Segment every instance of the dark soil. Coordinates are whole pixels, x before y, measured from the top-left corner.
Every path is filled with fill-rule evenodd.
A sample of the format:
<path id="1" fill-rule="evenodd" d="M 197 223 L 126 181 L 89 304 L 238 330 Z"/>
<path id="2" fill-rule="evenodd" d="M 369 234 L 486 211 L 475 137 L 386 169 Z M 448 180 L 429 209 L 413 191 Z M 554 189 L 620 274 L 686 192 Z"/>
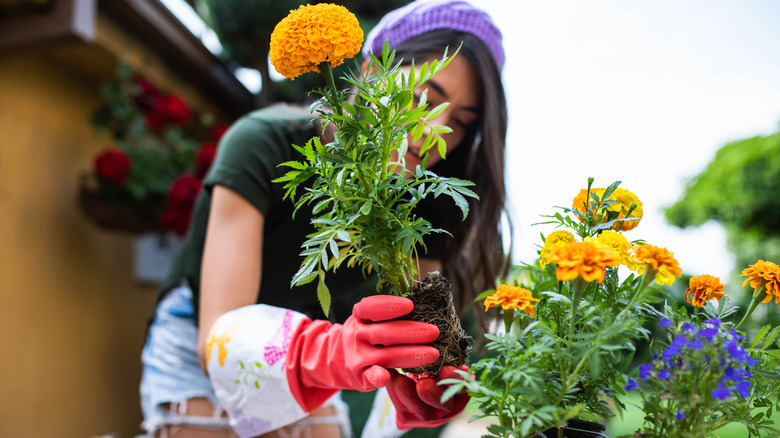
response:
<path id="1" fill-rule="evenodd" d="M 416 374 L 420 374 L 426 372 L 436 376 L 441 368 L 446 365 L 457 367 L 468 364 L 468 354 L 471 349 L 470 345 L 471 337 L 466 334 L 462 327 L 454 306 L 452 295 L 452 285 L 449 280 L 444 277 L 438 275 L 426 278 L 415 286 L 407 297 L 414 302 L 414 310 L 403 318 L 437 325 L 440 331 L 439 339 L 430 344 L 439 350 L 440 358 L 430 365 L 404 370 Z"/>

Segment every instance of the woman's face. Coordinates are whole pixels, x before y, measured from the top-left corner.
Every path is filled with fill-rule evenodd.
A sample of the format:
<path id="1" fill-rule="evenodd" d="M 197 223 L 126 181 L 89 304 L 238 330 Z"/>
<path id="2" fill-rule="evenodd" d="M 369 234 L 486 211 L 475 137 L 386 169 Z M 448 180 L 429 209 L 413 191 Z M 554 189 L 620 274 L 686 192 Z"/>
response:
<path id="1" fill-rule="evenodd" d="M 415 91 L 417 100 L 427 87 L 427 95 L 428 109 L 432 109 L 444 102 L 449 102 L 449 106 L 439 115 L 429 121 L 431 125 L 436 126 L 444 125 L 451 128 L 452 132 L 441 135 L 446 143 L 447 155 L 461 143 L 468 132 L 477 122 L 481 111 L 482 97 L 482 85 L 478 74 L 462 54 L 454 57 L 448 65 Z M 420 151 L 430 129 L 426 127 L 423 135 L 419 140 L 412 142 L 411 136 L 408 150 L 405 157 L 406 169 L 413 173 L 421 162 Z M 425 153 L 429 155 L 428 164 L 429 168 L 443 159 L 435 145 Z M 407 66 L 407 73 L 411 67 Z"/>

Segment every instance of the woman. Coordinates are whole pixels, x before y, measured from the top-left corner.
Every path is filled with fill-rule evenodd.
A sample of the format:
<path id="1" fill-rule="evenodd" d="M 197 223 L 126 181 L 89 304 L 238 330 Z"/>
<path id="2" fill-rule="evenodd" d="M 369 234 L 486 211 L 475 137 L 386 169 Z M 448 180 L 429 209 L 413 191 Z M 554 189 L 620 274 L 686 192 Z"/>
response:
<path id="1" fill-rule="evenodd" d="M 416 392 L 414 382 L 390 370 L 435 362 L 439 352 L 425 344 L 439 336 L 436 326 L 410 321 L 389 321 L 412 310 L 411 300 L 375 294 L 376 277 L 366 277 L 358 270 L 340 269 L 328 282 L 333 297 L 331 321 L 326 320 L 309 285 L 290 290 L 289 281 L 300 265 L 300 245 L 311 230 L 309 212 L 300 211 L 292 219 L 292 202 L 282 200 L 282 185 L 270 182 L 285 172 L 278 164 L 298 158 L 290 144 L 302 144 L 316 134 L 307 112 L 280 106 L 255 111 L 238 121 L 224 136 L 194 212 L 188 236 L 163 289 L 143 354 L 144 368 L 141 389 L 146 428 L 152 436 L 186 437 L 281 436 L 297 431 L 319 437 L 348 436 L 348 421 L 337 391 L 344 389 L 368 391 L 387 386 L 399 428 L 441 425 L 459 413 L 469 398 L 463 395 L 443 407 L 435 394 Z M 401 58 L 419 63 L 442 56 L 445 46 L 452 51 L 463 43 L 458 56 L 426 85 L 430 104 L 448 101 L 450 105 L 432 124 L 450 126 L 454 131 L 444 136 L 449 150 L 445 161 L 433 151 L 428 164 L 435 173 L 472 180 L 481 201 L 473 203 L 466 222 L 435 200 L 421 207 L 420 214 L 436 226 L 446 228 L 455 238 L 426 242 L 429 251 L 420 260 L 420 273 L 439 271 L 455 282 L 457 307 L 462 311 L 482 289 L 492 288 L 505 262 L 499 221 L 504 207 L 504 151 L 506 128 L 506 105 L 500 75 L 504 59 L 500 33 L 485 13 L 462 1 L 422 0 L 389 13 L 369 35 L 363 50 L 379 52 L 385 39 Z M 419 144 L 411 142 L 406 162 L 411 171 L 419 161 Z"/>

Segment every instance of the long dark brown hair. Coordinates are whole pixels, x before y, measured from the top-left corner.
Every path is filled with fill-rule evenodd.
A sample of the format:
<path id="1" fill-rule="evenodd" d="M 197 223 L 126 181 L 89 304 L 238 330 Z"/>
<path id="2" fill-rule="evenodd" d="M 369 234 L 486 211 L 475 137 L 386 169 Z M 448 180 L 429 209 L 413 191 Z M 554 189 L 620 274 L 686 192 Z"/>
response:
<path id="1" fill-rule="evenodd" d="M 454 283 L 456 308 L 461 315 L 471 304 L 482 329 L 486 328 L 485 310 L 474 300 L 482 291 L 495 288 L 498 277 L 505 274 L 510 265 L 511 237 L 509 248 L 504 249 L 504 234 L 511 236 L 511 219 L 503 214 L 506 210 L 505 169 L 505 152 L 507 125 L 507 104 L 500 73 L 495 60 L 485 44 L 477 37 L 469 33 L 446 29 L 428 32 L 410 39 L 396 47 L 396 59 L 402 58 L 404 63 L 411 63 L 412 58 L 417 65 L 428 59 L 441 58 L 446 46 L 450 55 L 460 46 L 459 56 L 464 56 L 480 77 L 483 90 L 483 100 L 479 117 L 473 128 L 464 139 L 447 157 L 431 169 L 439 175 L 470 180 L 475 183 L 474 191 L 479 195 L 479 200 L 470 200 L 470 212 L 464 222 L 457 208 L 444 216 L 444 227 L 453 235 L 454 239 L 443 238 L 438 253 L 443 266 L 443 274 Z M 502 230 L 502 217 L 506 218 L 507 231 Z"/>

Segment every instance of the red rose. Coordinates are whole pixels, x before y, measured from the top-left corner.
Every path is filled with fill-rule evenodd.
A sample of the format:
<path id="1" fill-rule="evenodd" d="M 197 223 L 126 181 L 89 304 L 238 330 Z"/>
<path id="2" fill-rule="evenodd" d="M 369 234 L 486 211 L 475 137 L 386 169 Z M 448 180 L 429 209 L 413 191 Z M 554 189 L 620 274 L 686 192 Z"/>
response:
<path id="1" fill-rule="evenodd" d="M 222 137 L 229 127 L 230 125 L 226 123 L 217 123 L 211 127 L 211 134 L 213 139 L 218 142 Z"/>
<path id="2" fill-rule="evenodd" d="M 144 112 L 148 112 L 152 110 L 161 96 L 159 89 L 155 85 L 143 78 L 136 78 L 133 82 L 139 89 L 139 94 L 135 96 L 133 100 L 135 105 Z"/>
<path id="3" fill-rule="evenodd" d="M 189 225 L 193 208 L 202 185 L 199 179 L 192 175 L 183 175 L 173 181 L 170 190 L 165 209 L 161 218 L 161 222 L 165 228 L 181 236 L 185 235 Z"/>
<path id="4" fill-rule="evenodd" d="M 184 101 L 178 96 L 173 94 L 161 99 L 162 104 L 159 112 L 165 121 L 166 122 L 178 126 L 188 123 L 192 117 L 191 111 Z"/>
<path id="5" fill-rule="evenodd" d="M 94 163 L 97 175 L 103 179 L 119 185 L 123 185 L 128 177 L 132 164 L 130 157 L 123 151 L 117 148 L 113 148 L 105 151 L 99 155 L 94 159 Z"/>
<path id="6" fill-rule="evenodd" d="M 217 147 L 216 143 L 210 142 L 202 144 L 195 157 L 195 174 L 197 178 L 202 179 L 204 178 L 212 163 L 215 156 Z"/>
<path id="7" fill-rule="evenodd" d="M 153 109 L 152 111 L 146 114 L 145 118 L 146 124 L 148 128 L 154 131 L 159 131 L 163 126 L 165 121 L 160 113 Z"/>
<path id="8" fill-rule="evenodd" d="M 154 106 L 149 113 L 146 114 L 146 123 L 149 128 L 153 130 L 161 130 L 165 125 L 170 124 L 177 126 L 183 125 L 189 122 L 192 117 L 191 111 L 183 100 L 179 97 L 175 95 L 170 95 L 156 100 Z"/>

